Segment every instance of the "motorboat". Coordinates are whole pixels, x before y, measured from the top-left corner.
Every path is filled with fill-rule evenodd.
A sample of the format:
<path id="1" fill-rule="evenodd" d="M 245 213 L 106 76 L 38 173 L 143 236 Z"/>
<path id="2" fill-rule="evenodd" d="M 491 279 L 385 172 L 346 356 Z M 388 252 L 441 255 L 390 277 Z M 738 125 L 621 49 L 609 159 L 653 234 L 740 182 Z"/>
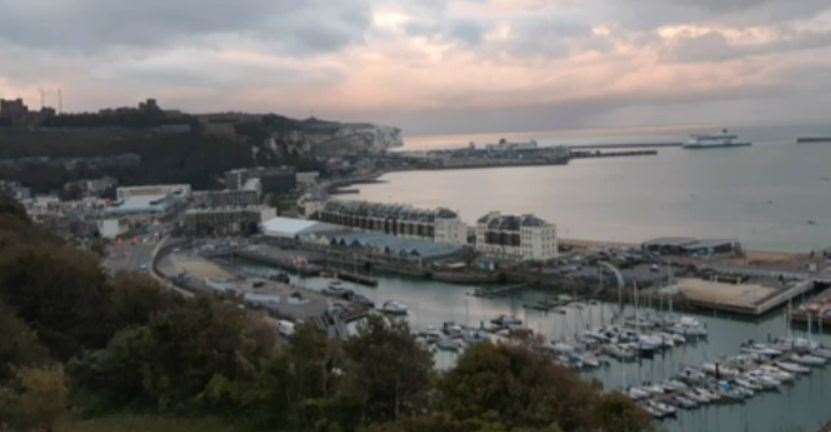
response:
<path id="1" fill-rule="evenodd" d="M 665 390 L 664 389 L 661 385 L 657 384 L 649 384 L 642 387 L 652 395 L 657 395 L 664 394 Z"/>
<path id="2" fill-rule="evenodd" d="M 635 400 L 640 400 L 645 399 L 651 396 L 649 392 L 639 387 L 631 387 L 626 391 L 629 397 Z"/>
<path id="3" fill-rule="evenodd" d="M 725 365 L 709 362 L 702 364 L 701 368 L 705 372 L 710 375 L 730 378 L 739 375 L 740 371 Z"/>
<path id="4" fill-rule="evenodd" d="M 654 400 L 650 400 L 646 403 L 651 406 L 657 410 L 663 413 L 667 416 L 675 416 L 677 412 L 676 408 L 670 405 L 660 402 Z"/>
<path id="5" fill-rule="evenodd" d="M 395 316 L 404 316 L 408 314 L 408 307 L 404 304 L 400 302 L 393 300 L 388 300 L 382 305 L 381 310 L 384 313 Z"/>
<path id="6" fill-rule="evenodd" d="M 753 379 L 746 377 L 737 377 L 732 380 L 738 385 L 741 386 L 754 391 L 754 392 L 762 390 L 763 386 Z"/>
<path id="7" fill-rule="evenodd" d="M 688 410 L 697 408 L 700 404 L 693 400 L 685 397 L 681 395 L 673 395 L 668 398 L 674 405 L 683 409 L 687 409 Z"/>
<path id="8" fill-rule="evenodd" d="M 332 283 L 321 291 L 322 294 L 333 297 L 344 299 L 348 296 L 354 294 L 354 291 L 350 289 L 342 287 L 340 284 L 336 284 Z"/>
<path id="9" fill-rule="evenodd" d="M 491 323 L 500 327 L 516 327 L 522 325 L 523 321 L 513 316 L 505 315 L 503 314 L 496 318 L 490 320 Z"/>
<path id="10" fill-rule="evenodd" d="M 461 337 L 462 335 L 463 327 L 460 325 L 452 321 L 447 321 L 442 324 L 442 332 L 446 335 L 452 337 Z"/>
<path id="11" fill-rule="evenodd" d="M 678 380 L 669 380 L 665 382 L 664 381 L 663 386 L 666 390 L 674 392 L 681 391 L 688 389 L 688 386 L 684 383 Z"/>
<path id="12" fill-rule="evenodd" d="M 457 352 L 461 351 L 464 347 L 464 343 L 460 340 L 448 338 L 440 338 L 436 343 L 437 348 L 444 351 Z"/>
<path id="13" fill-rule="evenodd" d="M 763 371 L 772 377 L 784 383 L 793 382 L 795 378 L 794 374 L 790 372 L 787 372 L 781 369 L 771 365 L 760 365 L 759 370 Z"/>
<path id="14" fill-rule="evenodd" d="M 809 368 L 795 363 L 784 361 L 778 361 L 773 363 L 779 368 L 787 372 L 798 374 L 808 374 L 812 371 Z"/>
<path id="15" fill-rule="evenodd" d="M 809 366 L 813 367 L 824 366 L 828 361 L 827 359 L 817 356 L 806 354 L 791 354 L 790 360 L 801 365 Z"/>
<path id="16" fill-rule="evenodd" d="M 774 378 L 770 375 L 760 370 L 754 370 L 748 372 L 744 377 L 753 379 L 766 390 L 779 390 L 782 384 L 782 382 Z"/>

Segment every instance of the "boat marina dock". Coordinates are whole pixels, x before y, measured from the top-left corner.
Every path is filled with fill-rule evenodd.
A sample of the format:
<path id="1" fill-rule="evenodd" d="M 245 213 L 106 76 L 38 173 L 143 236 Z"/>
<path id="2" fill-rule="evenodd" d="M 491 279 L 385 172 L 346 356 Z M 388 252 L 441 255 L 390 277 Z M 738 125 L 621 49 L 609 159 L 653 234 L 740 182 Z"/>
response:
<path id="1" fill-rule="evenodd" d="M 685 278 L 678 281 L 678 289 L 688 303 L 694 306 L 707 309 L 717 310 L 744 315 L 761 316 L 776 308 L 781 307 L 793 299 L 814 291 L 817 287 L 815 282 L 811 280 L 800 280 L 791 282 L 777 288 L 774 283 L 732 283 L 689 278 Z"/>

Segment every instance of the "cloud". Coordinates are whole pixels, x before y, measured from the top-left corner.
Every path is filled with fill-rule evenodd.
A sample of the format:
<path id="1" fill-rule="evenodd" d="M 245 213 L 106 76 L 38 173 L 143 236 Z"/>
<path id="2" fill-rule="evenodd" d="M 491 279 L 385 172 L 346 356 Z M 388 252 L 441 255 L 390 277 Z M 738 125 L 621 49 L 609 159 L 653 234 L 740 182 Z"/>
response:
<path id="1" fill-rule="evenodd" d="M 688 30 L 683 30 L 667 38 L 662 49 L 662 57 L 668 61 L 691 62 L 716 62 L 737 59 L 749 56 L 776 53 L 780 54 L 791 51 L 813 49 L 831 46 L 831 30 L 818 30 L 812 29 L 798 30 L 776 26 L 771 28 L 752 28 L 741 31 L 712 29 Z"/>
<path id="2" fill-rule="evenodd" d="M 331 51 L 361 40 L 371 23 L 369 5 L 361 1 L 313 0 L 298 2 L 287 0 L 147 0 L 135 1 L 113 0 L 0 0 L 0 40 L 26 47 L 56 51 L 67 50 L 86 54 L 129 47 L 143 49 L 187 43 L 199 43 L 204 38 L 233 35 L 255 39 L 276 49 L 296 53 L 311 53 Z"/>
<path id="3" fill-rule="evenodd" d="M 692 113 L 721 123 L 740 115 L 726 108 L 780 100 L 801 115 L 806 115 L 802 107 L 822 108 L 815 99 L 831 97 L 831 82 L 825 78 L 831 60 L 831 4 L 826 0 L 353 0 L 0 0 L 0 97 L 22 96 L 36 102 L 38 88 L 63 88 L 67 108 L 76 110 L 128 104 L 148 96 L 158 97 L 163 105 L 195 111 L 228 110 L 273 111 L 289 114 L 397 122 L 410 132 L 591 126 L 606 123 L 662 123 L 684 118 Z M 754 110 L 759 122 L 782 118 L 786 105 L 777 112 Z"/>

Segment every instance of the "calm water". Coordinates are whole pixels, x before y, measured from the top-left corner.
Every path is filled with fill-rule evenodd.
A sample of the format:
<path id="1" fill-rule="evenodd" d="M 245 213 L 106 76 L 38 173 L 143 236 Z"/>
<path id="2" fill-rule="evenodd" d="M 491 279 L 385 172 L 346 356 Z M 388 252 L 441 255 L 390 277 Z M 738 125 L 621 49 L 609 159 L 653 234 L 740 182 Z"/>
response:
<path id="1" fill-rule="evenodd" d="M 557 223 L 562 237 L 635 242 L 658 236 L 677 235 L 737 238 L 752 249 L 801 251 L 831 246 L 831 181 L 831 144 L 793 144 L 797 135 L 831 135 L 831 126 L 754 129 L 736 131 L 755 144 L 750 148 L 697 151 L 659 149 L 659 156 L 574 161 L 567 166 L 396 173 L 383 176 L 386 183 L 361 186 L 360 195 L 344 197 L 386 202 L 403 202 L 425 207 L 446 206 L 457 210 L 469 224 L 491 209 L 517 213 L 532 212 Z M 532 292 L 511 299 L 480 299 L 467 294 L 476 288 L 397 278 L 381 278 L 379 288 L 352 287 L 379 304 L 391 298 L 410 305 L 409 323 L 417 329 L 452 320 L 474 326 L 506 312 L 522 318 L 529 327 L 552 338 L 567 338 L 588 325 L 597 325 L 610 318 L 615 305 L 594 305 L 581 312 L 571 308 L 566 316 L 525 309 L 521 306 L 544 295 Z M 662 428 L 674 432 L 756 431 L 761 432 L 814 431 L 831 416 L 831 365 L 776 393 L 766 393 L 745 403 L 680 412 L 677 420 L 661 423 Z M 779 312 L 759 321 L 740 321 L 717 315 L 698 316 L 709 326 L 710 339 L 640 363 L 618 364 L 585 375 L 613 388 L 666 378 L 683 366 L 737 353 L 739 342 L 748 339 L 787 334 L 784 316 Z M 503 136 L 511 140 L 536 139 L 541 145 L 591 143 L 681 141 L 688 133 L 713 131 L 703 128 L 618 129 L 472 135 L 413 137 L 407 140 L 407 150 L 464 146 L 472 140 L 480 144 L 496 141 Z M 437 353 L 438 367 L 453 365 L 453 354 Z M 325 287 L 327 280 L 311 279 L 300 282 L 316 290 Z M 830 346 L 830 336 L 813 336 Z"/>
<path id="2" fill-rule="evenodd" d="M 408 304 L 410 312 L 408 320 L 412 328 L 417 329 L 440 325 L 444 321 L 450 320 L 476 326 L 501 314 L 512 314 L 522 319 L 528 327 L 551 338 L 568 339 L 588 325 L 600 325 L 610 319 L 617 305 L 603 304 L 588 307 L 582 311 L 569 307 L 567 316 L 526 309 L 522 305 L 542 298 L 543 293 L 527 292 L 515 298 L 483 299 L 467 295 L 476 287 L 450 285 L 433 281 L 420 281 L 382 276 L 376 289 L 345 283 L 351 288 L 380 304 L 387 300 L 394 299 Z M 739 405 L 711 406 L 700 410 L 679 412 L 678 419 L 660 423 L 661 427 L 673 432 L 703 432 L 736 431 L 771 432 L 814 431 L 831 417 L 831 404 L 827 398 L 831 397 L 831 366 L 819 370 L 777 393 L 766 393 Z M 739 321 L 716 315 L 696 316 L 709 327 L 710 336 L 707 340 L 677 348 L 663 356 L 637 363 L 622 364 L 615 362 L 609 367 L 585 374 L 586 378 L 597 378 L 608 388 L 617 388 L 640 383 L 646 380 L 660 380 L 673 375 L 685 364 L 697 364 L 726 355 L 738 354 L 738 345 L 749 338 L 764 340 L 769 334 L 783 336 L 787 333 L 784 317 L 780 312 L 760 321 Z M 330 281 L 320 278 L 296 279 L 301 284 L 316 290 L 324 288 Z M 447 368 L 454 363 L 454 354 L 439 352 L 436 359 L 438 368 Z M 815 339 L 831 345 L 831 337 L 814 335 Z"/>
<path id="3" fill-rule="evenodd" d="M 754 147 L 692 151 L 676 148 L 660 149 L 657 156 L 572 161 L 568 166 L 535 167 L 393 173 L 384 176 L 385 183 L 361 186 L 360 194 L 343 197 L 386 202 L 403 202 L 425 207 L 446 206 L 457 210 L 469 224 L 490 210 L 518 213 L 533 213 L 555 222 L 564 238 L 638 242 L 658 236 L 687 236 L 737 238 L 751 249 L 801 251 L 831 247 L 831 144 L 794 144 L 795 137 L 801 135 L 831 134 L 831 127 L 823 128 L 774 128 L 763 130 L 736 131 L 743 137 L 754 141 Z M 665 128 L 504 134 L 510 140 L 536 139 L 542 144 L 572 143 L 682 141 L 687 133 L 706 130 L 702 128 Z M 502 134 L 477 136 L 416 137 L 407 142 L 408 150 L 462 145 L 472 140 L 480 143 L 495 142 Z"/>

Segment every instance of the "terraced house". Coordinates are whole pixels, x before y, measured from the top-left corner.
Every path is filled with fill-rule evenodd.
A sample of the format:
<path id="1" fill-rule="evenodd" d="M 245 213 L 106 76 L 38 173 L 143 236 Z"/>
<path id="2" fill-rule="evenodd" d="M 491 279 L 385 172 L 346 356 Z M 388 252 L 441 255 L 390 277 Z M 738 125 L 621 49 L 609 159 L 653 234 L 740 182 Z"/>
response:
<path id="1" fill-rule="evenodd" d="M 454 211 L 445 208 L 429 209 L 419 209 L 409 205 L 372 203 L 364 201 L 329 201 L 317 215 L 318 219 L 324 222 L 367 230 L 378 231 L 404 238 L 427 240 L 442 243 L 461 245 L 467 244 L 467 226 Z"/>

